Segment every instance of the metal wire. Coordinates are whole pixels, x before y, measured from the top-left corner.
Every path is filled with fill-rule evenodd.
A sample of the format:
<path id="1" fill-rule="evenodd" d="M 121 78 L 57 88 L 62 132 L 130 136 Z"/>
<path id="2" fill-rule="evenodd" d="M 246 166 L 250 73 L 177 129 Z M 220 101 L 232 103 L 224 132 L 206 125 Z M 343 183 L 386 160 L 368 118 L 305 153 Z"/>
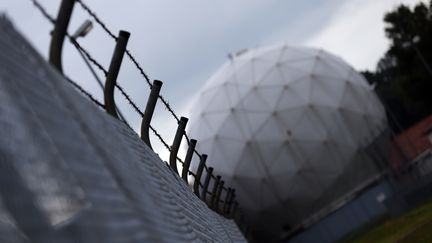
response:
<path id="1" fill-rule="evenodd" d="M 104 105 L 95 98 L 74 81 L 65 75 L 64 76 L 65 80 L 66 80 L 71 84 L 78 90 L 83 94 L 90 100 L 98 106 L 103 109 L 105 108 Z"/>
<path id="2" fill-rule="evenodd" d="M 80 0 L 76 0 L 85 11 L 97 22 L 108 35 L 112 38 L 117 41 L 117 37 L 106 27 L 106 23 L 105 25 L 90 8 Z"/>
<path id="3" fill-rule="evenodd" d="M 65 34 L 73 44 L 76 49 L 82 54 L 106 76 L 108 72 L 96 59 L 92 57 L 90 53 L 77 42 L 75 38 L 68 33 Z M 117 37 L 110 31 L 105 23 L 85 4 L 80 0 L 76 0 L 80 5 L 101 27 L 111 38 L 117 41 Z M 105 106 L 79 85 L 71 79 L 65 75 L 64 76 L 66 80 L 95 104 L 104 110 Z M 126 50 L 126 54 L 141 74 L 151 89 L 152 85 L 148 76 L 135 58 L 129 50 Z M 115 87 L 120 91 L 122 95 L 139 115 L 143 117 L 143 113 L 119 84 L 116 83 Z M 30 0 L 33 4 L 41 13 L 45 18 L 53 24 L 55 24 L 55 20 L 37 0 Z M 161 95 L 157 98 L 159 98 L 173 117 L 174 117 L 178 123 L 180 120 L 178 116 L 174 111 L 167 100 Z M 150 129 L 153 133 L 160 141 L 167 150 L 171 152 L 171 147 L 165 142 L 160 134 L 150 125 Z M 200 159 L 203 156 L 194 148 L 194 152 Z M 189 145 L 190 140 L 185 131 L 184 135 Z M 192 171 L 188 170 L 189 175 L 196 177 L 196 175 Z M 177 159 L 180 163 L 185 164 L 178 156 Z M 207 165 L 204 165 L 205 171 L 209 171 Z M 124 119 L 123 121 L 128 127 L 132 129 Z M 199 181 L 199 186 L 203 189 L 203 185 Z M 207 194 L 211 195 L 213 194 L 207 190 Z M 211 175 L 214 180 L 217 176 Z M 222 188 L 222 190 L 227 190 L 226 188 Z M 223 203 L 223 200 L 219 201 Z"/>
<path id="4" fill-rule="evenodd" d="M 53 25 L 56 22 L 54 18 L 48 14 L 48 13 L 43 7 L 37 0 L 30 0 L 34 5 L 42 14 L 46 19 L 48 19 Z"/>

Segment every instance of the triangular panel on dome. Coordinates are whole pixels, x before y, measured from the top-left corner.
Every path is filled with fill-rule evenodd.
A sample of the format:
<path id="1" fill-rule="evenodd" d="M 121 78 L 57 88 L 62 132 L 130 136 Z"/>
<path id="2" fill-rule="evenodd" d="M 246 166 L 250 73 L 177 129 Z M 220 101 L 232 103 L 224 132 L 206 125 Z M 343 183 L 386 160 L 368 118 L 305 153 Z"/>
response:
<path id="1" fill-rule="evenodd" d="M 236 93 L 237 90 L 236 89 L 237 84 L 235 83 L 225 83 L 218 88 L 223 91 L 225 93 L 224 98 L 226 98 L 225 102 L 226 102 L 225 106 L 223 107 L 222 108 L 226 109 L 228 111 L 232 108 L 238 103 L 240 98 Z"/>
<path id="2" fill-rule="evenodd" d="M 272 164 L 279 156 L 283 151 L 285 148 L 283 141 L 277 140 L 275 141 L 270 141 L 258 142 L 256 143 L 257 151 L 260 155 L 260 157 L 265 163 L 266 168 L 270 168 Z"/>
<path id="3" fill-rule="evenodd" d="M 347 146 L 342 144 L 338 144 L 335 148 L 335 153 L 341 163 L 343 163 L 343 165 L 344 167 L 351 162 L 355 154 L 357 149 L 350 146 Z"/>
<path id="4" fill-rule="evenodd" d="M 295 148 L 301 160 L 301 168 L 307 170 L 311 169 L 310 164 L 309 166 L 308 161 L 312 160 L 315 154 L 321 154 L 322 141 L 301 140 L 297 139 L 296 140 L 289 142 L 291 143 L 293 148 Z"/>
<path id="5" fill-rule="evenodd" d="M 272 68 L 267 72 L 263 74 L 260 78 L 257 83 L 260 86 L 281 86 L 285 84 L 286 82 L 279 69 L 275 66 Z"/>
<path id="6" fill-rule="evenodd" d="M 296 139 L 302 140 L 317 141 L 321 141 L 326 140 L 328 136 L 327 131 L 319 118 L 318 110 L 314 107 L 306 107 L 302 117 L 300 119 L 296 126 L 291 130 L 291 136 Z"/>
<path id="7" fill-rule="evenodd" d="M 285 45 L 282 49 L 282 54 L 280 60 L 282 62 L 298 61 L 308 59 L 310 58 L 309 54 L 303 51 L 299 50 L 298 49 L 298 48 Z"/>
<path id="8" fill-rule="evenodd" d="M 281 87 L 273 86 L 263 86 L 265 87 L 261 87 L 257 88 L 256 94 L 260 96 L 260 98 L 264 100 L 267 104 L 268 110 L 272 111 L 273 110 L 275 109 L 280 97 L 282 94 L 283 90 Z"/>
<path id="9" fill-rule="evenodd" d="M 254 189 L 255 188 L 260 186 L 260 181 L 259 179 L 249 178 L 238 177 L 234 180 L 235 184 L 232 185 L 235 186 L 236 190 L 236 195 L 243 208 L 243 207 L 248 208 L 251 210 L 257 210 L 259 207 L 258 195 Z"/>
<path id="10" fill-rule="evenodd" d="M 249 138 L 252 138 L 256 132 L 267 120 L 270 116 L 270 112 L 254 112 L 239 110 L 239 115 L 243 116 L 247 122 L 248 131 L 252 132 L 251 133 Z"/>
<path id="11" fill-rule="evenodd" d="M 219 142 L 221 147 L 224 152 L 225 158 L 227 162 L 229 165 L 230 171 L 233 171 L 235 168 L 236 162 L 240 160 L 240 156 L 242 156 L 245 149 L 245 142 L 243 141 L 232 140 L 226 139 L 220 139 Z"/>
<path id="12" fill-rule="evenodd" d="M 366 113 L 367 107 L 367 93 L 370 92 L 363 87 L 348 82 L 345 86 L 344 94 L 342 99 L 340 105 L 343 108 L 357 113 L 362 114 Z"/>
<path id="13" fill-rule="evenodd" d="M 253 63 L 248 61 L 249 62 L 239 63 L 235 63 L 234 65 L 235 69 L 235 73 L 233 75 L 235 81 L 236 79 L 236 83 L 249 84 L 251 85 L 255 83 L 255 80 L 253 70 Z"/>
<path id="14" fill-rule="evenodd" d="M 337 175 L 342 173 L 344 168 L 343 164 L 339 160 L 339 159 L 336 155 L 335 150 L 337 150 L 337 145 L 325 141 L 321 143 L 320 150 L 312 154 L 308 163 L 310 165 L 318 172 L 328 174 L 333 174 Z"/>
<path id="15" fill-rule="evenodd" d="M 292 130 L 297 126 L 305 112 L 305 107 L 295 107 L 297 108 L 293 108 L 282 110 L 277 110 L 276 112 L 275 119 L 279 122 L 280 126 L 284 128 L 286 132 L 287 136 L 289 139 L 292 135 Z M 284 102 L 289 102 L 287 101 L 289 100 L 285 99 L 281 101 Z"/>
<path id="16" fill-rule="evenodd" d="M 248 104 L 243 104 L 242 102 L 245 98 L 247 94 L 251 92 L 253 86 L 249 85 L 236 84 L 238 83 L 234 84 L 230 84 L 230 89 L 228 89 L 229 93 L 227 94 L 229 95 L 231 100 L 232 100 L 234 109 L 245 109 L 245 105 L 247 105 Z"/>
<path id="17" fill-rule="evenodd" d="M 310 187 L 314 192 L 315 193 L 310 196 L 311 201 L 309 202 L 313 203 L 316 200 L 320 198 L 325 191 L 329 188 L 330 188 L 333 183 L 333 182 L 337 180 L 339 176 L 339 174 L 329 173 L 325 173 L 317 171 L 316 171 L 308 173 L 304 173 L 303 176 L 304 180 L 308 183 Z"/>
<path id="18" fill-rule="evenodd" d="M 305 76 L 313 74 L 315 63 L 316 61 L 314 56 L 309 56 L 311 57 L 299 60 L 294 60 L 281 62 L 281 68 L 289 68 L 292 70 L 296 70 L 299 72 L 303 73 Z"/>
<path id="19" fill-rule="evenodd" d="M 327 134 L 327 139 L 336 143 L 341 144 L 345 144 L 351 146 L 355 146 L 355 142 L 351 135 L 348 128 L 345 123 L 345 119 L 343 119 L 342 113 L 342 109 L 336 109 L 328 107 L 315 107 L 314 110 L 317 115 Z"/>
<path id="20" fill-rule="evenodd" d="M 283 53 L 283 47 L 281 46 L 270 46 L 272 47 L 268 47 L 260 48 L 255 54 L 255 59 L 262 61 L 268 62 L 272 62 L 274 63 L 278 62 L 281 58 Z"/>
<path id="21" fill-rule="evenodd" d="M 255 59 L 252 61 L 253 65 L 253 69 L 254 83 L 261 83 L 264 81 L 265 83 L 265 79 L 268 74 L 275 68 L 276 64 L 276 62 L 274 61 L 270 61 L 258 59 Z"/>
<path id="22" fill-rule="evenodd" d="M 308 172 L 299 172 L 295 177 L 294 184 L 295 182 L 295 186 L 290 188 L 290 190 L 288 193 L 288 198 L 295 199 L 306 199 L 310 200 L 316 198 L 319 192 L 320 192 L 318 188 L 311 184 L 311 181 L 308 176 L 307 178 Z"/>
<path id="23" fill-rule="evenodd" d="M 338 107 L 340 99 L 337 96 L 341 97 L 343 89 L 343 82 L 338 80 L 333 80 L 329 78 L 325 77 L 315 77 L 311 85 L 310 103 L 314 105 L 319 106 Z M 334 87 L 338 85 L 342 87 Z M 336 92 L 340 92 L 339 94 Z"/>
<path id="24" fill-rule="evenodd" d="M 357 146 L 359 146 L 364 143 L 365 139 L 366 139 L 371 136 L 371 128 L 365 124 L 364 125 L 364 120 L 363 115 L 358 114 L 347 110 L 342 110 L 341 113 L 344 120 L 347 128 L 353 138 L 354 142 L 355 140 L 357 144 Z"/>
<path id="25" fill-rule="evenodd" d="M 211 155 L 213 152 L 213 137 L 206 139 L 200 139 L 197 143 L 196 147 L 199 152 L 200 150 L 200 153 L 205 154 Z M 199 157 L 195 156 L 192 157 L 195 159 L 197 159 L 197 163 L 199 163 Z"/>
<path id="26" fill-rule="evenodd" d="M 276 183 L 268 184 L 266 180 L 263 184 L 263 189 L 261 192 L 260 199 L 262 200 L 261 205 L 261 209 L 263 210 L 270 209 L 272 206 L 273 208 L 275 204 L 281 204 L 282 202 L 276 189 L 276 188 L 272 185 Z"/>
<path id="27" fill-rule="evenodd" d="M 239 114 L 240 111 L 234 110 L 229 112 L 229 114 L 226 119 L 219 128 L 218 133 L 217 131 L 218 136 L 226 138 L 230 138 L 232 139 L 241 141 L 247 139 L 248 135 L 247 124 L 244 124 L 244 118 L 240 115 Z"/>
<path id="28" fill-rule="evenodd" d="M 298 94 L 299 99 L 300 99 L 299 103 L 305 102 L 306 104 L 310 104 L 310 98 L 311 94 L 312 82 L 314 82 L 313 77 L 314 76 L 311 76 L 304 79 L 295 81 L 289 84 L 288 85 L 288 90 L 292 91 L 294 93 Z"/>
<path id="29" fill-rule="evenodd" d="M 276 106 L 276 110 L 278 111 L 282 111 L 294 109 L 300 107 L 306 106 L 309 102 L 307 100 L 300 97 L 300 94 L 296 93 L 295 90 L 291 90 L 289 86 L 285 86 L 284 88 L 283 86 L 283 91 L 280 96 Z"/>
<path id="30" fill-rule="evenodd" d="M 315 79 L 316 82 L 313 88 L 317 89 L 311 92 L 311 103 L 317 106 L 326 106 L 335 108 L 339 107 L 344 94 L 346 82 L 342 80 L 324 77 L 320 76 L 316 76 Z M 322 94 L 324 96 L 328 96 L 332 97 L 332 100 L 325 99 L 326 103 L 319 103 L 320 99 L 315 98 L 317 92 Z M 320 86 L 323 90 L 318 90 Z M 321 99 L 328 98 L 329 97 L 324 97 Z"/>
<path id="31" fill-rule="evenodd" d="M 202 122 L 208 125 L 209 128 L 215 133 L 217 132 L 224 122 L 228 117 L 229 113 L 228 109 L 227 111 L 222 111 L 206 112 L 201 114 Z"/>
<path id="32" fill-rule="evenodd" d="M 285 85 L 289 85 L 287 84 L 294 82 L 308 78 L 311 74 L 310 73 L 292 66 L 288 63 L 279 63 L 275 68 L 280 74 L 282 78 L 281 84 Z"/>
<path id="33" fill-rule="evenodd" d="M 274 185 L 273 191 L 278 194 L 280 199 L 283 200 L 287 198 L 288 197 L 290 197 L 289 194 L 293 187 L 296 187 L 299 179 L 298 176 L 298 172 L 284 172 L 286 173 L 281 172 L 279 173 L 274 173 L 271 178 L 272 181 Z"/>
<path id="34" fill-rule="evenodd" d="M 323 52 L 321 55 L 322 58 L 329 67 L 330 68 L 336 73 L 338 78 L 344 79 L 348 79 L 350 75 L 353 70 L 353 68 L 347 64 L 342 60 L 339 58 L 327 53 L 328 52 Z"/>
<path id="35" fill-rule="evenodd" d="M 301 168 L 302 164 L 302 158 L 290 143 L 285 143 L 279 151 L 275 153 L 277 155 L 273 159 L 269 161 L 268 165 L 268 169 L 270 173 L 275 175 L 279 174 L 292 175 L 296 173 Z"/>
<path id="36" fill-rule="evenodd" d="M 265 177 L 265 173 L 260 162 L 257 159 L 254 153 L 255 147 L 249 142 L 250 143 L 246 143 L 245 148 L 233 172 L 235 177 L 259 178 L 261 178 Z"/>
<path id="37" fill-rule="evenodd" d="M 215 137 L 213 141 L 213 146 L 211 154 L 208 159 L 214 166 L 217 172 L 223 174 L 229 174 L 233 172 L 236 167 L 236 164 L 243 152 L 245 144 L 243 141 L 238 141 L 219 137 Z"/>
<path id="38" fill-rule="evenodd" d="M 258 92 L 258 88 L 259 87 L 255 86 L 245 95 L 244 99 L 242 99 L 238 105 L 242 107 L 242 109 L 247 110 L 253 112 L 268 112 L 269 108 L 270 108 L 266 102 L 266 101 Z"/>
<path id="39" fill-rule="evenodd" d="M 282 127 L 281 127 L 279 122 L 276 120 L 275 116 L 271 114 L 271 115 L 268 116 L 267 120 L 263 123 L 261 127 L 257 129 L 254 135 L 254 138 L 259 140 L 260 141 L 285 141 L 287 137 L 286 130 Z"/>
<path id="40" fill-rule="evenodd" d="M 206 164 L 215 168 L 215 173 L 220 174 L 228 175 L 230 174 L 232 170 L 230 167 L 230 163 L 228 163 L 229 159 L 227 159 L 227 157 L 226 153 L 221 146 L 221 142 L 219 142 L 219 139 L 213 137 L 210 141 L 208 140 L 202 143 L 198 142 L 199 146 L 198 147 L 199 151 L 201 152 L 209 155 L 207 159 Z"/>
<path id="41" fill-rule="evenodd" d="M 311 58 L 317 54 L 318 50 L 316 49 L 307 48 L 303 47 L 296 47 L 287 45 L 284 47 L 284 51 L 283 54 L 281 58 L 281 61 L 285 62 L 298 61 L 307 60 Z"/>
<path id="42" fill-rule="evenodd" d="M 224 89 L 220 87 L 216 87 L 205 91 L 200 97 L 198 100 L 205 108 L 204 110 L 208 112 L 221 111 L 223 111 L 230 108 L 230 103 L 228 102 L 229 98 L 227 93 Z"/>
<path id="43" fill-rule="evenodd" d="M 197 122 L 192 126 L 190 132 L 191 136 L 198 136 L 202 139 L 206 139 L 212 136 L 213 136 L 215 131 L 213 130 L 202 116 L 202 114 L 199 114 L 199 117 L 196 117 Z"/>

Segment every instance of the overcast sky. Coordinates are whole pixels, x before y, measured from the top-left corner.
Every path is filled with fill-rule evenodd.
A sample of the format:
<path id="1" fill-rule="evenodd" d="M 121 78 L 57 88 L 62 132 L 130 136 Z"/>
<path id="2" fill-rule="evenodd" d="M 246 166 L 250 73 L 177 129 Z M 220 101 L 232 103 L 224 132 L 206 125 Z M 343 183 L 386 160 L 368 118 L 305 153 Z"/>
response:
<path id="1" fill-rule="evenodd" d="M 233 0 L 201 1 L 195 0 L 125 0 L 121 1 L 93 0 L 84 0 L 115 34 L 121 29 L 132 33 L 128 46 L 151 79 L 159 79 L 163 81 L 162 93 L 181 117 L 188 115 L 191 98 L 205 82 L 227 59 L 228 54 L 242 49 L 284 42 L 294 45 L 303 45 L 321 48 L 340 56 L 358 70 L 374 69 L 379 58 L 385 52 L 389 42 L 385 39 L 383 17 L 384 13 L 393 9 L 402 2 L 412 6 L 419 0 Z M 30 0 L 0 0 L 0 10 L 6 12 L 16 26 L 40 52 L 43 56 L 47 56 L 50 38 L 49 33 L 52 27 L 33 6 Z M 102 93 L 77 53 L 68 42 L 64 49 L 64 71 L 102 101 Z M 124 60 L 118 81 L 131 95 L 140 107 L 144 108 L 149 90 L 144 81 L 128 60 Z M 79 41 L 99 61 L 107 68 L 115 43 L 100 28 L 96 26 L 87 36 Z M 153 123 L 170 145 L 177 124 L 159 104 Z M 141 121 L 120 95 L 116 94 L 116 99 L 132 127 L 138 132 Z M 84 20 L 91 18 L 76 4 L 73 14 L 69 32 L 73 33 Z M 52 16 L 56 16 L 60 1 L 50 0 L 40 0 Z"/>

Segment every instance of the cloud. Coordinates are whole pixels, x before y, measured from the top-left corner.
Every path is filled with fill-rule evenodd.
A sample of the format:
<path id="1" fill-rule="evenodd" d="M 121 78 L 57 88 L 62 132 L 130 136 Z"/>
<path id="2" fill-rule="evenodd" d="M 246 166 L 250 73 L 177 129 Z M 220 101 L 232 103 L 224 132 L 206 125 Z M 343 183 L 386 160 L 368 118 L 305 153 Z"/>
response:
<path id="1" fill-rule="evenodd" d="M 402 1 L 382 0 L 378 1 L 374 0 L 353 0 L 345 3 L 332 18 L 329 24 L 324 28 L 316 33 L 315 36 L 306 41 L 305 45 L 319 47 L 340 56 L 349 63 L 359 70 L 366 70 L 364 69 L 374 70 L 379 59 L 385 52 L 389 45 L 389 41 L 385 38 L 383 17 L 386 12 L 390 11 L 402 2 L 411 5 L 419 1 L 410 0 Z"/>
<path id="2" fill-rule="evenodd" d="M 258 45 L 267 45 L 282 41 L 299 45 L 304 44 L 322 47 L 341 56 L 357 68 L 361 69 L 374 67 L 377 60 L 386 49 L 387 43 L 384 37 L 382 19 L 383 13 L 400 1 L 382 0 L 345 0 L 276 1 L 245 0 L 195 1 L 191 0 L 177 1 L 164 0 L 156 1 L 140 0 L 118 1 L 95 0 L 86 2 L 115 34 L 121 29 L 127 30 L 132 33 L 128 46 L 144 70 L 153 78 L 164 81 L 162 92 L 179 116 L 188 116 L 188 106 L 191 102 L 193 96 L 218 67 L 226 61 L 228 53 Z M 0 6 L 8 12 L 15 24 L 46 58 L 52 27 L 34 7 L 30 1 L 19 1 L 1 0 Z M 66 43 L 64 49 L 64 71 L 101 101 L 102 92 L 78 54 L 70 44 Z M 140 108 L 144 109 L 149 91 L 147 84 L 129 60 L 125 58 L 118 80 Z M 94 29 L 79 42 L 107 69 L 115 43 L 96 24 Z M 176 128 L 175 121 L 162 106 L 160 101 L 152 122 L 163 135 L 170 145 Z M 138 132 L 141 121 L 140 117 L 117 92 L 116 101 L 133 128 Z M 73 32 L 84 20 L 91 18 L 76 4 L 69 30 Z M 39 0 L 54 17 L 59 7 L 59 1 Z M 163 151 L 160 145 L 155 151 Z"/>

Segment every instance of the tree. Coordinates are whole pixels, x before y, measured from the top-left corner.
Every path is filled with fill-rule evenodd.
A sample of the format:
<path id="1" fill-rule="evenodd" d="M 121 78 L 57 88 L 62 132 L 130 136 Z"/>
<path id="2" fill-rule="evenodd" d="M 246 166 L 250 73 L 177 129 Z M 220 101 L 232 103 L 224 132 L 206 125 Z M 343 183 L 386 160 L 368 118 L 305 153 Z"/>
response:
<path id="1" fill-rule="evenodd" d="M 397 124 L 393 123 L 395 118 L 404 130 L 421 119 L 432 113 L 432 44 L 432 4 L 432 0 L 430 0 L 429 5 L 423 3 L 419 3 L 412 9 L 404 5 L 400 5 L 393 11 L 386 13 L 384 20 L 387 25 L 385 29 L 386 36 L 390 39 L 391 44 L 387 52 L 380 60 L 377 66 L 376 72 L 367 71 L 363 73 L 370 83 L 376 85 L 376 90 L 389 112 L 391 124 L 395 131 L 400 131 Z"/>

